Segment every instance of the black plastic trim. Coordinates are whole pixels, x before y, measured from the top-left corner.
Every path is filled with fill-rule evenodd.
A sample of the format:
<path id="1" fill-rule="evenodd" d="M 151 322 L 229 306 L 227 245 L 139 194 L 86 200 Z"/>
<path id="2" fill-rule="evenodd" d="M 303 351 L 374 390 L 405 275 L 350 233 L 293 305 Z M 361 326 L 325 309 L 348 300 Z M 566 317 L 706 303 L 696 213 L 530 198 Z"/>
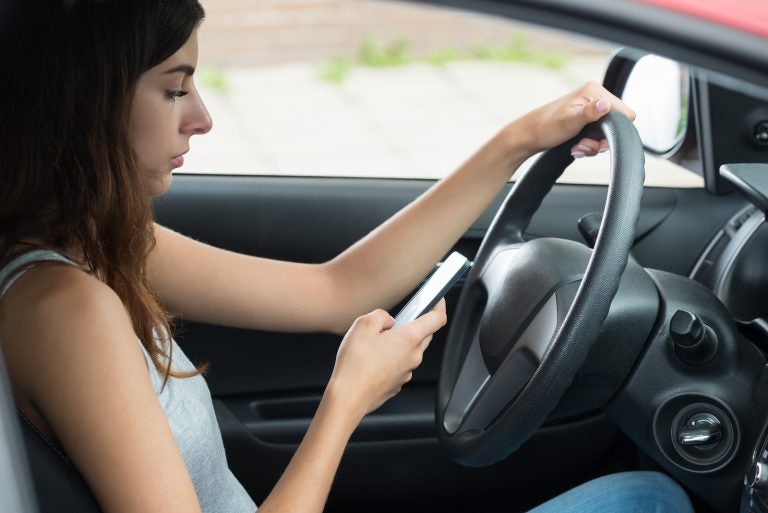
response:
<path id="1" fill-rule="evenodd" d="M 752 203 L 764 212 L 768 212 L 768 164 L 762 163 L 746 163 L 742 164 L 725 164 L 720 167 L 720 174 L 732 184 Z"/>

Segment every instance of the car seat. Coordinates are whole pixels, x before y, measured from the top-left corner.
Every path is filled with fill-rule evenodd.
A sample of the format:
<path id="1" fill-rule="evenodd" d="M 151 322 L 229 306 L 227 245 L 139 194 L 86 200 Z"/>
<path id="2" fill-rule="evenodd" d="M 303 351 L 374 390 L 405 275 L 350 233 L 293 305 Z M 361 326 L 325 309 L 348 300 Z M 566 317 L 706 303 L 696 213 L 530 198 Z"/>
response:
<path id="1" fill-rule="evenodd" d="M 39 512 L 44 513 L 100 513 L 101 511 L 91 491 L 81 475 L 70 459 L 52 444 L 22 413 L 17 410 L 20 421 L 20 432 L 26 452 Z"/>

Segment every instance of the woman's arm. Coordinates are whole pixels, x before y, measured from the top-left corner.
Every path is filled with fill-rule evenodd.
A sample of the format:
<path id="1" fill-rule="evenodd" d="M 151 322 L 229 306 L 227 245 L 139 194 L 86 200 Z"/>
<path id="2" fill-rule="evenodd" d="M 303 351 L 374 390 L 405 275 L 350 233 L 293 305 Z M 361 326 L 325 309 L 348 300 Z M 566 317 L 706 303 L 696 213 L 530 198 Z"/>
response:
<path id="1" fill-rule="evenodd" d="M 597 120 L 613 106 L 630 116 L 635 117 L 621 102 L 596 83 L 589 84 L 536 110 L 509 124 L 452 174 L 440 181 L 404 209 L 331 261 L 318 265 L 296 264 L 243 256 L 206 246 L 160 227 L 156 229 L 158 244 L 150 259 L 150 270 L 155 286 L 168 308 L 188 319 L 241 327 L 282 331 L 333 331 L 342 334 L 355 317 L 376 307 L 391 307 L 413 289 L 488 206 L 522 162 L 537 152 L 573 138 L 587 123 Z M 593 155 L 598 149 L 598 142 L 585 140 L 576 151 Z"/>
<path id="2" fill-rule="evenodd" d="M 394 319 L 381 309 L 357 319 L 341 344 L 332 376 L 319 407 L 306 435 L 286 470 L 258 511 L 273 513 L 318 513 L 322 511 L 347 441 L 364 415 L 376 409 L 385 401 L 399 392 L 401 386 L 411 379 L 411 373 L 421 363 L 422 355 L 435 331 L 446 323 L 445 304 L 442 300 L 435 310 L 408 324 L 390 330 Z"/>
<path id="3" fill-rule="evenodd" d="M 16 403 L 74 461 L 104 512 L 137 513 L 159 512 L 199 513 L 200 508 L 195 490 L 164 413 L 158 401 L 128 315 L 118 297 L 108 287 L 79 270 L 54 264 L 33 269 L 20 279 L 3 302 L 4 316 L 0 331 Z M 445 305 L 442 301 L 433 311 L 408 324 L 393 329 L 393 319 L 381 309 L 357 319 L 340 345 L 334 370 L 312 425 L 284 474 L 263 504 L 262 510 L 283 513 L 310 513 L 322 511 L 345 445 L 362 417 L 398 392 L 419 364 L 433 333 L 446 324 Z"/>
<path id="4" fill-rule="evenodd" d="M 528 114 L 509 124 L 487 143 L 456 171 L 433 186 L 419 198 L 329 263 L 336 278 L 333 283 L 347 293 L 352 307 L 365 311 L 378 305 L 392 305 L 410 291 L 434 266 L 485 210 L 523 162 L 535 153 L 562 143 L 577 135 L 585 125 L 602 117 L 613 105 L 631 117 L 635 116 L 622 103 L 596 83 L 589 84 Z M 599 141 L 582 140 L 573 153 L 594 154 L 599 150 Z"/>
<path id="5" fill-rule="evenodd" d="M 16 404 L 48 438 L 61 446 L 83 476 L 104 512 L 138 513 L 157 512 L 199 513 L 200 509 L 192 482 L 151 382 L 146 363 L 126 310 L 115 293 L 102 283 L 71 266 L 59 264 L 46 264 L 28 271 L 10 290 L 3 302 L 2 343 Z"/>

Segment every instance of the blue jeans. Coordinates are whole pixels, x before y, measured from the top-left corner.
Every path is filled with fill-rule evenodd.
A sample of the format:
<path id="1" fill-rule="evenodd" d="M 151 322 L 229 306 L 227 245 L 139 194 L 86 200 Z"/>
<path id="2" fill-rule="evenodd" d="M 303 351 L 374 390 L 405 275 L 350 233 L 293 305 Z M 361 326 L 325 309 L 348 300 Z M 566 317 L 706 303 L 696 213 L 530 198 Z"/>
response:
<path id="1" fill-rule="evenodd" d="M 595 479 L 570 490 L 533 509 L 528 513 L 694 513 L 689 499 L 681 487 L 670 478 L 659 472 L 639 471 L 613 474 Z"/>

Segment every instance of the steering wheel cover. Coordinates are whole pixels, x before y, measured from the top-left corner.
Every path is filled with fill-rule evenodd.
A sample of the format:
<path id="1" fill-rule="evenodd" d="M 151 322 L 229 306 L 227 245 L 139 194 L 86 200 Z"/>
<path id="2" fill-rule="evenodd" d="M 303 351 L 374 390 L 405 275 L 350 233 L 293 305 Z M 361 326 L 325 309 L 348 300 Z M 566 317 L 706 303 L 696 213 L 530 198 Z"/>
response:
<path id="1" fill-rule="evenodd" d="M 628 259 L 640 210 L 644 177 L 644 153 L 637 131 L 629 120 L 622 114 L 613 111 L 587 128 L 573 140 L 543 153 L 536 162 L 513 187 L 493 221 L 480 248 L 466 283 L 473 283 L 480 278 L 496 254 L 512 246 L 523 244 L 523 233 L 544 198 L 563 171 L 573 160 L 569 148 L 584 136 L 607 138 L 611 152 L 611 178 L 599 234 L 576 295 L 554 336 L 550 345 L 527 384 L 486 428 L 449 433 L 445 426 L 445 413 L 472 340 L 468 327 L 472 298 L 468 298 L 469 287 L 465 286 L 459 301 L 453 323 L 448 335 L 438 386 L 436 409 L 439 439 L 453 460 L 469 466 L 489 465 L 506 457 L 532 435 L 555 407 L 583 363 L 608 312 Z"/>

